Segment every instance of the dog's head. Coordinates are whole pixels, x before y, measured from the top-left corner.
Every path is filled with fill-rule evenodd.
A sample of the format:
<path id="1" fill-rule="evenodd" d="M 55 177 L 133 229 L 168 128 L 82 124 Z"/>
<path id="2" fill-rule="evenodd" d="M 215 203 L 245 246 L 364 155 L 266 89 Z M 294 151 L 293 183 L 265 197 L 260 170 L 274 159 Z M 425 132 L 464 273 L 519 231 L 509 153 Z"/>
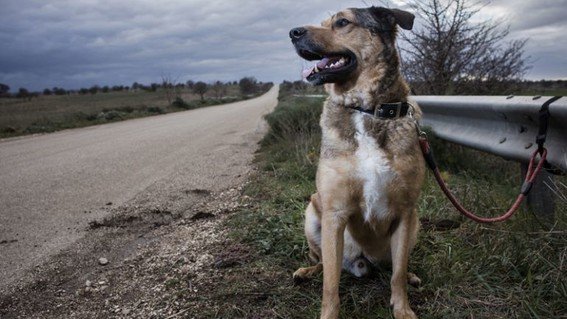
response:
<path id="1" fill-rule="evenodd" d="M 313 26 L 307 26 L 295 28 L 290 31 L 290 38 L 298 54 L 303 58 L 310 61 L 319 60 L 315 66 L 304 71 L 303 76 L 310 82 L 316 85 L 327 83 L 344 83 L 355 79 L 368 70 L 373 68 L 380 59 L 385 60 L 392 54 L 398 55 L 395 46 L 395 39 L 397 26 L 410 31 L 413 25 L 414 15 L 408 12 L 397 9 L 374 7 L 361 9 L 355 8 L 347 9 L 337 13 L 330 18 L 322 22 L 321 27 Z"/>

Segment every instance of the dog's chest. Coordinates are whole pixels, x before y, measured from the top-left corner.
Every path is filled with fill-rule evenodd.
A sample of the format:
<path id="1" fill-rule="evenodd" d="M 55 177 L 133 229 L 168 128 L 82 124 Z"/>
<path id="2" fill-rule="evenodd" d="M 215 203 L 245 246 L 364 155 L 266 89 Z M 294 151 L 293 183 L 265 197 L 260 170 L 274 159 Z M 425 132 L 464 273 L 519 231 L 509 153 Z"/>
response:
<path id="1" fill-rule="evenodd" d="M 388 214 L 388 210 L 387 189 L 394 176 L 394 173 L 384 150 L 380 148 L 375 138 L 365 129 L 364 122 L 364 114 L 356 113 L 351 117 L 356 130 L 355 137 L 358 145 L 354 155 L 356 163 L 356 177 L 362 183 L 363 197 L 363 212 L 365 220 L 377 219 L 380 220 Z"/>

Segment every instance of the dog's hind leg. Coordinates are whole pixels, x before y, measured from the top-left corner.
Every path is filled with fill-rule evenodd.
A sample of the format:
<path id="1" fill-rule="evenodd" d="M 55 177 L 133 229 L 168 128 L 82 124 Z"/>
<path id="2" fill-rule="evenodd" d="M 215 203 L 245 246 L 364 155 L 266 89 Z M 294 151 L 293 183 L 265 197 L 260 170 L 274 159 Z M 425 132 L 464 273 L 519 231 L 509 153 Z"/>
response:
<path id="1" fill-rule="evenodd" d="M 409 255 L 412 244 L 412 236 L 417 232 L 418 222 L 416 211 L 401 212 L 399 223 L 393 227 L 392 231 L 391 240 L 392 267 L 391 290 L 391 298 L 390 302 L 393 307 L 394 315 L 394 319 L 417 319 L 417 315 L 410 309 L 407 293 L 408 272 L 407 271 Z"/>
<path id="2" fill-rule="evenodd" d="M 314 194 L 305 212 L 305 233 L 309 247 L 309 257 L 314 266 L 300 268 L 294 272 L 293 276 L 294 280 L 299 281 L 310 279 L 316 276 L 323 271 L 321 260 L 321 216 L 317 199 L 317 194 Z M 362 256 L 362 250 L 347 230 L 344 233 L 344 243 L 343 268 L 344 269 L 357 277 L 362 277 L 368 274 L 370 270 L 369 262 Z"/>
<path id="3" fill-rule="evenodd" d="M 320 212 L 318 209 L 317 198 L 317 194 L 314 194 L 305 212 L 305 228 L 304 228 L 309 247 L 309 258 L 315 266 L 300 268 L 294 272 L 293 276 L 294 280 L 299 281 L 312 278 L 319 274 L 323 269 L 321 262 L 321 227 Z"/>

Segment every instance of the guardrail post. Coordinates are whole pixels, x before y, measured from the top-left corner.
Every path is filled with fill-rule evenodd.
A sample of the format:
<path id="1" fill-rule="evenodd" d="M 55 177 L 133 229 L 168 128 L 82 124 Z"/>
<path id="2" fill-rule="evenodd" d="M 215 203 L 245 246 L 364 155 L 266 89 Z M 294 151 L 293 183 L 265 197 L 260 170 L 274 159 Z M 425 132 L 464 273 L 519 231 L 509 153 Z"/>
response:
<path id="1" fill-rule="evenodd" d="M 553 192 L 550 190 L 548 185 L 553 181 L 553 175 L 548 172 L 544 169 L 542 169 L 536 178 L 533 186 L 527 197 L 527 205 L 543 223 L 552 224 L 555 222 L 555 204 Z M 522 176 L 525 176 L 528 165 L 522 162 L 521 166 Z"/>

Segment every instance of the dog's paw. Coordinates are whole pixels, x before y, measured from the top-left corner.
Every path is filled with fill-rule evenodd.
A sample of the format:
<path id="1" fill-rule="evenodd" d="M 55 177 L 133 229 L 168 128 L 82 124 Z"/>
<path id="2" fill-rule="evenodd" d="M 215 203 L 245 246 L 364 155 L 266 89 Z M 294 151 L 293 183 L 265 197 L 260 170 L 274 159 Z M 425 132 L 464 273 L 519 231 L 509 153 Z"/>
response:
<path id="1" fill-rule="evenodd" d="M 293 273 L 293 276 L 294 282 L 299 283 L 309 280 L 313 278 L 317 275 L 322 272 L 322 264 L 317 264 L 317 265 L 309 267 L 300 268 Z"/>
<path id="2" fill-rule="evenodd" d="M 408 284 L 409 284 L 412 286 L 417 288 L 417 287 L 421 286 L 422 281 L 421 280 L 418 276 L 410 272 L 408 272 L 407 276 L 408 280 Z"/>
<path id="3" fill-rule="evenodd" d="M 403 308 L 399 309 L 394 309 L 394 318 L 397 319 L 417 319 L 417 317 L 413 311 L 409 308 Z"/>

